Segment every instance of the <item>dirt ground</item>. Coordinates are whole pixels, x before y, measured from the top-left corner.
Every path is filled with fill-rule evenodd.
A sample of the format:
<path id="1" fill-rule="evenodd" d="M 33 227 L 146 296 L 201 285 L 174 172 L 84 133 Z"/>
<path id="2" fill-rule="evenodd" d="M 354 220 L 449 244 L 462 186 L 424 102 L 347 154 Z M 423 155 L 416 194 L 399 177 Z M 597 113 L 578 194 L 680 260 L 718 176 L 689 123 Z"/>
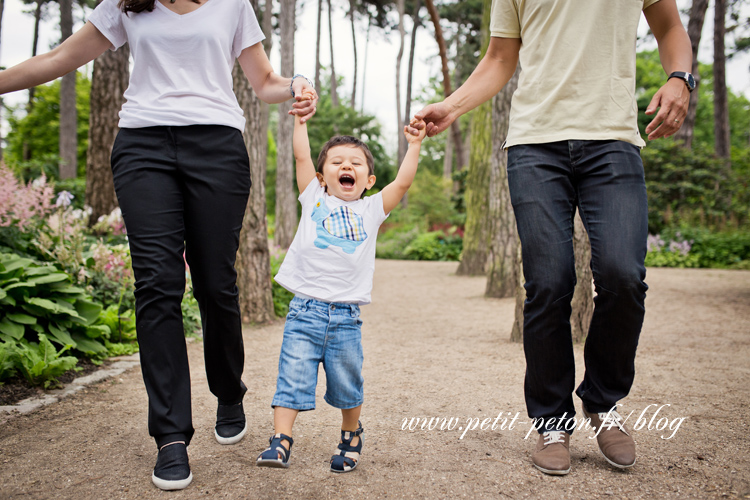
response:
<path id="1" fill-rule="evenodd" d="M 647 313 L 636 363 L 637 375 L 631 394 L 623 403 L 629 425 L 644 426 L 635 433 L 639 462 L 628 473 L 611 469 L 599 453 L 591 431 L 575 431 L 571 441 L 572 471 L 567 477 L 548 477 L 531 466 L 530 455 L 535 443 L 525 411 L 522 388 L 525 364 L 521 345 L 508 342 L 514 304 L 512 299 L 484 299 L 484 278 L 455 277 L 456 263 L 377 261 L 372 304 L 363 308 L 365 361 L 364 449 L 360 465 L 354 473 L 338 475 L 328 472 L 328 461 L 338 440 L 339 415 L 323 401 L 323 376 L 318 387 L 318 409 L 299 416 L 289 470 L 257 468 L 253 462 L 272 432 L 271 408 L 283 323 L 245 329 L 248 435 L 236 446 L 220 446 L 213 437 L 216 402 L 206 387 L 201 342 L 190 342 L 195 437 L 189 449 L 194 481 L 185 491 L 161 492 L 150 481 L 157 450 L 146 432 L 146 394 L 137 367 L 28 415 L 15 415 L 0 425 L 0 498 L 68 499 L 199 498 L 610 498 L 750 498 L 750 409 L 750 271 L 648 269 Z M 452 430 L 402 430 L 404 420 L 417 417 L 453 418 Z M 579 381 L 583 371 L 582 346 L 576 346 Z"/>

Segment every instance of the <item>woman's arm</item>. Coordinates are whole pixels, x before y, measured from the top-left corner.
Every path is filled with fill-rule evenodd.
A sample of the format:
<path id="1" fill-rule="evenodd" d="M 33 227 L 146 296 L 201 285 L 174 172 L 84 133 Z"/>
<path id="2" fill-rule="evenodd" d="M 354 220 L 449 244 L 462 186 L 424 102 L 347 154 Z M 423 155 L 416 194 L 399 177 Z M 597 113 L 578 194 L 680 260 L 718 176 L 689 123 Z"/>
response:
<path id="1" fill-rule="evenodd" d="M 29 59 L 0 73 L 0 94 L 25 89 L 45 83 L 60 77 L 90 62 L 111 47 L 110 41 L 91 23 L 87 22 L 83 27 L 50 52 Z"/>
<path id="2" fill-rule="evenodd" d="M 304 98 L 303 92 L 315 92 L 305 78 L 295 78 L 292 83 L 292 78 L 284 78 L 274 72 L 261 43 L 259 42 L 242 50 L 238 60 L 252 87 L 262 101 L 269 103 L 281 103 L 291 98 L 290 84 L 294 90 L 296 102 L 289 114 L 296 115 L 302 118 L 302 124 L 313 116 L 316 110 L 317 100 L 317 95 L 311 100 Z"/>

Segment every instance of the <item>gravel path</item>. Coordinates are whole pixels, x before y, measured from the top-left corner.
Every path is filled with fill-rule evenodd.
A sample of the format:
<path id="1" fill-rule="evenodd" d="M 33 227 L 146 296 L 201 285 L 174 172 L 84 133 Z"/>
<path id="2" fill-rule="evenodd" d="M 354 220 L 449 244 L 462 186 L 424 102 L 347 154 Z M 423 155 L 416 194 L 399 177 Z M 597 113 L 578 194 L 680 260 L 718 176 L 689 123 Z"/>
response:
<path id="1" fill-rule="evenodd" d="M 571 441 L 572 471 L 567 477 L 547 477 L 533 468 L 529 457 L 535 443 L 525 411 L 522 388 L 525 365 L 521 346 L 507 341 L 513 317 L 513 299 L 484 299 L 484 278 L 455 277 L 456 263 L 377 261 L 372 305 L 363 307 L 366 397 L 362 418 L 366 439 L 361 465 L 353 474 L 334 475 L 326 467 L 338 439 L 339 415 L 323 401 L 324 379 L 319 380 L 317 410 L 299 416 L 289 471 L 254 467 L 255 456 L 265 447 L 272 430 L 270 402 L 273 393 L 283 322 L 245 329 L 248 434 L 238 446 L 219 446 L 212 437 L 216 402 L 206 387 L 201 342 L 190 342 L 195 437 L 189 449 L 194 480 L 186 491 L 165 493 L 156 489 L 149 480 L 157 451 L 146 430 L 146 398 L 139 369 L 134 367 L 28 414 L 12 416 L 0 425 L 0 498 L 77 499 L 188 498 L 556 498 L 750 498 L 750 426 L 750 272 L 738 271 L 649 269 L 647 314 L 636 363 L 637 377 L 631 394 L 623 403 L 631 425 L 643 414 L 643 428 L 635 434 L 639 455 L 635 468 L 624 473 L 608 467 L 589 431 L 576 432 Z M 405 421 L 434 416 L 438 429 L 401 430 Z M 580 380 L 582 373 L 582 346 L 575 347 Z M 442 421 L 453 430 L 439 430 Z"/>

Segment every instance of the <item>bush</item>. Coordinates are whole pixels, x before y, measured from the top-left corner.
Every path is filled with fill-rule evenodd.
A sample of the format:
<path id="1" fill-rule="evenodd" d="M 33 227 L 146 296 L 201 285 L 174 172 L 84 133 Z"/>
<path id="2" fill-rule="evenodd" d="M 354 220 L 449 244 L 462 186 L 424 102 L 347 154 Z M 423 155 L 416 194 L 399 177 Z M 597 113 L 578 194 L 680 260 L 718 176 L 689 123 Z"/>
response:
<path id="1" fill-rule="evenodd" d="M 272 296 L 275 316 L 280 317 L 284 317 L 288 314 L 289 304 L 294 296 L 295 295 L 281 286 L 272 278 Z M 276 247 L 271 249 L 270 260 L 271 273 L 272 277 L 277 274 L 286 254 L 282 249 Z"/>
<path id="2" fill-rule="evenodd" d="M 406 248 L 404 252 L 406 259 L 440 261 L 458 261 L 461 253 L 463 240 L 460 235 L 455 234 L 445 234 L 442 230 L 419 234 Z"/>

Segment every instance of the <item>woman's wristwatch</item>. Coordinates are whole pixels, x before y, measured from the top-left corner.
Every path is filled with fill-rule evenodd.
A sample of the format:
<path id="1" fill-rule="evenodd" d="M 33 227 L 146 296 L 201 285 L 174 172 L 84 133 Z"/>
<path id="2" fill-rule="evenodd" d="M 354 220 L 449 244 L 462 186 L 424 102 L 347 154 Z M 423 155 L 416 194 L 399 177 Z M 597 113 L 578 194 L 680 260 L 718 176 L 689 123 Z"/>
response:
<path id="1" fill-rule="evenodd" d="M 304 78 L 314 90 L 314 86 L 312 81 L 308 78 L 301 74 L 295 74 L 292 78 L 290 84 L 290 92 L 293 99 L 295 97 L 295 93 L 293 89 L 293 84 L 295 79 L 298 78 Z"/>

